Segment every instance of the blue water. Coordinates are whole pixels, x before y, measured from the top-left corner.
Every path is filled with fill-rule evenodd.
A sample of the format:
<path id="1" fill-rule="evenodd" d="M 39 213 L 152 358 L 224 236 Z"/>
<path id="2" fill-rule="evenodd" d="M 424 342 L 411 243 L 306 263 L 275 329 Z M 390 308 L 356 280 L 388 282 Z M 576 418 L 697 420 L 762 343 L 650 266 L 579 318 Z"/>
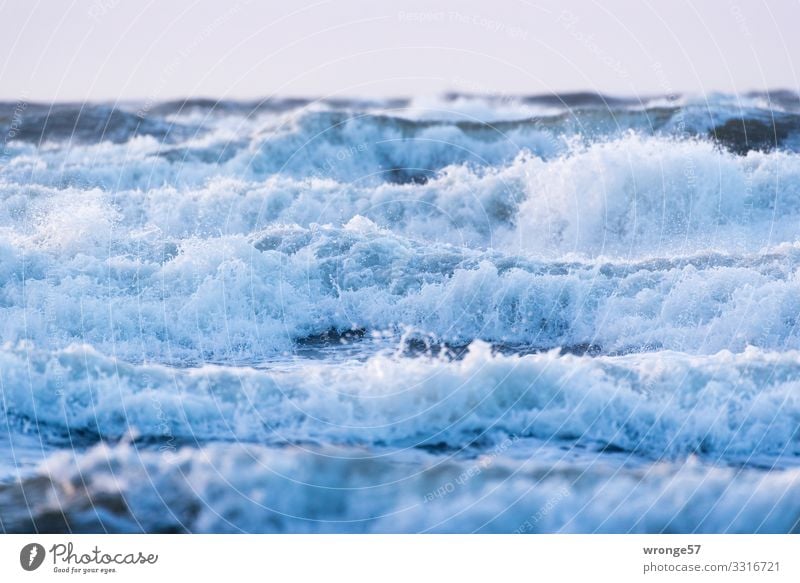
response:
<path id="1" fill-rule="evenodd" d="M 797 532 L 800 518 L 800 99 L 790 92 L 637 100 L 585 94 L 507 98 L 455 94 L 432 100 L 293 100 L 100 104 L 2 103 L 0 169 L 0 528 L 12 532 Z"/>

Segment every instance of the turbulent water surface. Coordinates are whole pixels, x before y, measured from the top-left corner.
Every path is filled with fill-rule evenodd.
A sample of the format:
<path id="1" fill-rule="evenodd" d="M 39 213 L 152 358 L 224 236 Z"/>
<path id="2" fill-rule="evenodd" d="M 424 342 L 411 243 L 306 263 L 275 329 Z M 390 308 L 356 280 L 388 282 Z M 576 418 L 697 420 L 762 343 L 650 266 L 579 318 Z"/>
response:
<path id="1" fill-rule="evenodd" d="M 800 99 L 789 92 L 735 96 L 623 99 L 590 94 L 523 97 L 451 95 L 432 100 L 381 101 L 272 99 L 255 102 L 190 101 L 165 103 L 0 105 L 3 140 L 0 156 L 0 526 L 7 532 L 797 532 L 800 519 Z"/>

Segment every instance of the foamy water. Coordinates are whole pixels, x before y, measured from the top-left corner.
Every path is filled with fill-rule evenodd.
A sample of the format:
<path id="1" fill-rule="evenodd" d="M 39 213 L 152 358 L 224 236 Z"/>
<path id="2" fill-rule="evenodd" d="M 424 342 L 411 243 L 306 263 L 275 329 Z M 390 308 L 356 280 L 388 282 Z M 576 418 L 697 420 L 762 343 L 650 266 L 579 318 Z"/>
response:
<path id="1" fill-rule="evenodd" d="M 8 128 L 0 160 L 0 377 L 3 462 L 0 466 L 1 525 L 6 531 L 507 532 L 796 532 L 800 518 L 800 241 L 800 99 L 789 93 L 642 101 L 585 94 L 508 99 L 462 95 L 431 100 L 214 102 L 105 105 L 4 105 L 0 117 Z"/>

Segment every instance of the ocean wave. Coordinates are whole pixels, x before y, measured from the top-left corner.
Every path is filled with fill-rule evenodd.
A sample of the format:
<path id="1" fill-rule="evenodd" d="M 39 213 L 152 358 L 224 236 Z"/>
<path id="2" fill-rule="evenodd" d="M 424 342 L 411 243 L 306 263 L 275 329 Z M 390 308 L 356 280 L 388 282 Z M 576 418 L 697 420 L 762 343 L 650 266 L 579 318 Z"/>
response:
<path id="1" fill-rule="evenodd" d="M 263 179 L 251 179 L 237 156 L 216 166 L 187 159 L 175 168 L 168 162 L 137 163 L 137 153 L 148 159 L 146 140 L 130 146 L 127 159 L 117 161 L 114 146 L 95 146 L 89 165 L 84 158 L 48 160 L 48 153 L 14 158 L 0 187 L 6 213 L 2 224 L 16 228 L 25 221 L 41 222 L 57 215 L 51 207 L 82 198 L 96 200 L 120 216 L 120 237 L 130 230 L 158 228 L 169 236 L 245 233 L 273 224 L 345 224 L 358 214 L 396 232 L 472 246 L 490 246 L 539 255 L 573 253 L 626 256 L 707 249 L 732 251 L 794 241 L 793 221 L 800 211 L 800 160 L 797 154 L 752 152 L 743 158 L 720 150 L 708 141 L 649 137 L 629 134 L 613 140 L 589 144 L 573 143 L 563 155 L 544 159 L 522 148 L 505 163 L 484 168 L 450 161 L 424 168 L 407 156 L 398 167 L 423 169 L 428 177 L 423 183 L 398 184 L 361 182 L 362 164 L 374 165 L 375 157 L 356 151 L 345 156 L 337 168 L 338 177 L 315 173 L 313 166 L 296 161 L 297 176 L 287 169 Z M 398 153 L 429 158 L 425 149 L 396 144 Z M 221 157 L 229 155 L 206 146 L 207 155 Z"/>
<path id="2" fill-rule="evenodd" d="M 222 128 L 238 127 L 250 143 L 241 156 L 251 158 L 257 173 L 292 170 L 299 161 L 315 171 L 323 171 L 313 163 L 354 145 L 368 145 L 372 152 L 362 160 L 362 168 L 383 173 L 383 179 L 400 180 L 389 171 L 418 168 L 435 171 L 449 163 L 495 163 L 516 145 L 546 155 L 562 152 L 552 147 L 565 137 L 603 141 L 631 131 L 664 137 L 708 139 L 738 153 L 779 149 L 796 151 L 800 144 L 800 101 L 795 93 L 778 91 L 743 95 L 617 97 L 588 93 L 528 96 L 451 93 L 440 98 L 379 100 L 274 98 L 246 101 L 191 99 L 157 103 L 75 104 L 0 103 L 0 126 L 8 127 L 8 137 L 20 143 L 45 144 L 50 148 L 111 143 L 119 145 L 149 137 L 154 140 L 170 162 L 181 162 L 180 153 L 192 153 L 192 142 L 216 135 L 217 148 L 226 143 L 229 150 L 241 149 Z M 428 156 L 412 153 L 425 163 L 421 166 L 406 165 L 395 144 L 411 141 Z"/>
<path id="3" fill-rule="evenodd" d="M 791 91 L 758 94 L 635 98 L 582 94 L 509 97 L 454 94 L 431 100 L 287 99 L 107 104 L 0 104 L 0 127 L 6 128 L 0 159 L 0 419 L 8 429 L 0 448 L 12 462 L 0 468 L 2 528 L 13 531 L 502 532 L 797 532 L 798 526 L 800 303 L 800 102 Z"/>
<path id="4" fill-rule="evenodd" d="M 487 343 L 474 342 L 460 359 L 377 354 L 361 362 L 300 361 L 293 367 L 269 365 L 262 369 L 208 365 L 199 368 L 177 369 L 154 365 L 134 365 L 105 357 L 88 347 L 74 346 L 48 356 L 22 347 L 1 352 L 5 416 L 11 423 L 72 440 L 120 439 L 132 431 L 138 438 L 157 444 L 235 440 L 278 445 L 327 444 L 404 447 L 441 446 L 458 448 L 495 443 L 510 437 L 533 437 L 556 443 L 578 443 L 591 448 L 631 452 L 650 459 L 674 458 L 696 453 L 711 461 L 751 462 L 765 457 L 800 456 L 797 352 L 766 353 L 750 348 L 739 356 L 725 351 L 712 356 L 691 356 L 673 352 L 590 358 L 550 352 L 520 356 L 496 354 Z"/>
<path id="5" fill-rule="evenodd" d="M 177 123 L 161 118 L 138 116 L 136 112 L 110 105 L 92 104 L 24 104 L 23 109 L 17 104 L 0 104 L 0 127 L 7 126 L 9 134 L 7 138 L 36 144 L 49 143 L 79 143 L 92 144 L 105 141 L 119 144 L 127 142 L 137 136 L 150 136 L 165 144 L 183 141 L 203 131 L 200 127 Z"/>
<path id="6" fill-rule="evenodd" d="M 274 449 L 236 444 L 216 444 L 204 448 L 157 452 L 122 444 L 114 447 L 100 445 L 84 453 L 61 452 L 48 459 L 35 474 L 16 483 L 0 485 L 0 502 L 5 507 L 4 528 L 16 532 L 290 532 L 310 533 L 341 532 L 671 533 L 797 533 L 800 516 L 800 475 L 797 469 L 768 472 L 708 466 L 691 459 L 679 464 L 661 463 L 630 469 L 608 460 L 512 462 L 500 452 L 475 459 L 444 461 L 422 455 L 364 456 L 359 452 L 331 448 L 320 450 Z M 522 447 L 523 439 L 508 447 Z"/>
<path id="7" fill-rule="evenodd" d="M 403 237 L 357 215 L 342 227 L 277 225 L 238 235 L 169 238 L 156 229 L 117 230 L 126 214 L 105 204 L 104 195 L 97 191 L 48 207 L 53 214 L 34 228 L 25 220 L 14 234 L 1 240 L 3 338 L 8 342 L 31 341 L 45 350 L 83 341 L 129 360 L 151 359 L 163 362 L 233 358 L 253 360 L 291 349 L 297 340 L 335 330 L 403 331 L 409 327 L 452 344 L 467 344 L 474 339 L 540 349 L 559 346 L 596 345 L 606 354 L 663 348 L 708 353 L 728 349 L 739 352 L 749 345 L 775 350 L 800 347 L 798 324 L 798 245 L 784 244 L 755 253 L 706 252 L 644 259 L 544 259 Z"/>

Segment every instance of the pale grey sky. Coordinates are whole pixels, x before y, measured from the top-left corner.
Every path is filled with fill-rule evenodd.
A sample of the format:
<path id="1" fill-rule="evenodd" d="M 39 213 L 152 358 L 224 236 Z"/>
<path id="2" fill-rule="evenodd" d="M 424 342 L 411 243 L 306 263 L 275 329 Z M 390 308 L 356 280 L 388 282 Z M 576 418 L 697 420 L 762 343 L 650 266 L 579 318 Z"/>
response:
<path id="1" fill-rule="evenodd" d="M 617 94 L 726 91 L 737 92 L 768 88 L 798 89 L 798 76 L 793 57 L 800 55 L 800 2 L 796 0 L 686 1 L 558 0 L 405 0 L 393 2 L 375 0 L 279 1 L 139 0 L 10 0 L 0 6 L 0 99 L 63 100 L 103 99 L 164 99 L 182 96 L 257 97 L 272 95 L 315 96 L 429 95 L 452 89 L 476 92 L 529 93 L 588 90 Z"/>

